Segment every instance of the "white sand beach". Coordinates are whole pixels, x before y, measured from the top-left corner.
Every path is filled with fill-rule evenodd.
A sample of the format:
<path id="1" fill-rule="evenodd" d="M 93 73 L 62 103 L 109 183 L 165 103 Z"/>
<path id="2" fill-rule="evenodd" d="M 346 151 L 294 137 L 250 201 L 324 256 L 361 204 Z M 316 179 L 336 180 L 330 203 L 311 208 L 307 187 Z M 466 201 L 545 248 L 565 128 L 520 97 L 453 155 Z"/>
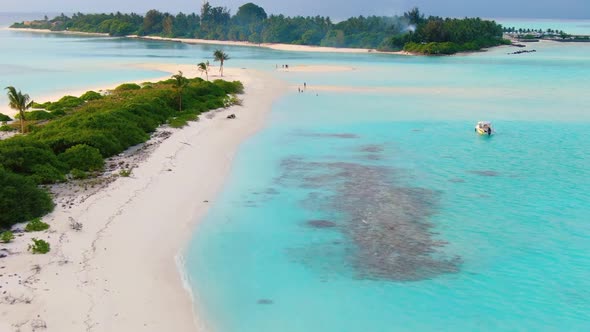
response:
<path id="1" fill-rule="evenodd" d="M 281 51 L 302 52 L 333 53 L 355 53 L 353 54 L 364 53 L 393 54 L 402 55 L 411 55 L 410 53 L 402 51 L 396 52 L 385 52 L 374 49 L 358 48 L 344 48 L 328 47 L 304 45 L 283 44 L 277 43 L 255 43 L 236 41 L 206 40 L 204 39 L 180 38 L 168 38 L 153 36 L 128 36 L 126 37 L 150 40 L 178 42 L 190 44 L 204 44 L 219 45 L 236 46 L 259 47 L 277 50 Z"/>
<path id="2" fill-rule="evenodd" d="M 91 36 L 104 37 L 109 37 L 109 34 L 105 33 L 92 33 L 88 32 L 68 31 L 53 31 L 45 29 L 38 29 L 20 28 L 16 28 L 2 27 L 4 28 L 0 28 L 2 30 L 11 30 L 16 31 L 31 32 L 38 33 L 53 34 L 58 33 L 56 34 L 77 35 Z"/>
<path id="3" fill-rule="evenodd" d="M 0 331 L 49 331 L 64 332 L 95 331 L 176 331 L 206 331 L 206 325 L 194 314 L 190 295 L 185 288 L 177 263 L 196 226 L 218 194 L 232 166 L 232 161 L 239 144 L 263 126 L 273 103 L 286 89 L 284 83 L 257 71 L 226 68 L 225 80 L 241 80 L 246 88 L 243 105 L 213 112 L 182 129 L 163 129 L 172 135 L 160 143 L 134 168 L 131 177 L 120 177 L 100 190 L 70 188 L 63 196 L 74 195 L 75 200 L 59 199 L 55 211 L 43 219 L 52 226 L 48 232 L 19 234 L 13 243 L 1 246 L 7 256 L 0 261 Z M 26 248 L 32 237 L 48 240 L 52 251 L 45 255 L 31 255 Z M 152 68 L 172 73 L 182 70 L 189 78 L 198 74 L 193 66 L 169 65 L 153 66 Z M 70 227 L 71 220 L 82 223 L 84 228 L 77 232 Z M 230 113 L 236 114 L 236 120 L 225 119 Z"/>
<path id="4" fill-rule="evenodd" d="M 334 53 L 352 53 L 356 54 L 361 53 L 391 54 L 402 55 L 414 55 L 405 51 L 389 52 L 379 51 L 375 49 L 357 48 L 344 48 L 302 45 L 298 45 L 274 43 L 254 43 L 242 41 L 211 40 L 191 38 L 172 38 L 153 36 L 143 36 L 131 35 L 124 38 L 129 38 L 149 40 L 160 41 L 177 42 L 189 44 L 199 44 L 218 45 L 233 46 L 260 47 L 282 51 L 301 52 Z M 90 33 L 71 31 L 53 31 L 36 29 L 16 28 L 5 28 L 10 30 L 34 33 L 53 33 L 75 35 L 84 35 L 108 37 L 108 34 Z"/>

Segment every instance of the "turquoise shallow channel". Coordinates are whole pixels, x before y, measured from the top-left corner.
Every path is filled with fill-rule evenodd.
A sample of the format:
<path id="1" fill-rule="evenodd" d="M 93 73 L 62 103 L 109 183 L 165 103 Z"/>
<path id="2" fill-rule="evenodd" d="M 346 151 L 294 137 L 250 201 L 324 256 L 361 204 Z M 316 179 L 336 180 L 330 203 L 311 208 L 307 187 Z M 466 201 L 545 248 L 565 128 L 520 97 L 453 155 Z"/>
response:
<path id="1" fill-rule="evenodd" d="M 240 47 L 223 47 L 233 58 L 227 65 L 268 71 L 292 84 L 294 88 L 274 105 L 267 127 L 241 145 L 232 171 L 220 197 L 212 198 L 210 214 L 199 224 L 184 258 L 199 317 L 213 332 L 553 331 L 590 331 L 590 93 L 590 44 L 533 44 L 536 54 L 506 55 L 514 49 L 504 48 L 466 56 L 440 57 L 412 57 L 392 55 L 295 53 Z M 0 30 L 0 84 L 15 84 L 32 95 L 166 75 L 130 66 L 135 63 L 194 63 L 210 55 L 215 47 L 119 39 L 44 35 Z M 274 73 L 275 64 L 330 65 L 355 67 L 354 71 L 323 73 Z M 492 120 L 497 133 L 491 137 L 476 136 L 473 127 L 478 120 Z M 297 85 L 309 84 L 305 93 L 297 93 Z"/>

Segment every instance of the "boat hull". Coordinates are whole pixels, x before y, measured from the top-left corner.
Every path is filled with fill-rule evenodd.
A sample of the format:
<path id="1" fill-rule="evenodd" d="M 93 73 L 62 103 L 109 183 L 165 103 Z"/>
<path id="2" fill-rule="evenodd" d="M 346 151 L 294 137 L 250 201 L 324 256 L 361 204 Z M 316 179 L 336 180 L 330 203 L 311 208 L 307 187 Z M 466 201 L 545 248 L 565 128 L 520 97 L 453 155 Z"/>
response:
<path id="1" fill-rule="evenodd" d="M 489 136 L 492 134 L 488 134 L 488 132 L 481 128 L 475 128 L 475 130 L 478 135 L 485 136 Z"/>

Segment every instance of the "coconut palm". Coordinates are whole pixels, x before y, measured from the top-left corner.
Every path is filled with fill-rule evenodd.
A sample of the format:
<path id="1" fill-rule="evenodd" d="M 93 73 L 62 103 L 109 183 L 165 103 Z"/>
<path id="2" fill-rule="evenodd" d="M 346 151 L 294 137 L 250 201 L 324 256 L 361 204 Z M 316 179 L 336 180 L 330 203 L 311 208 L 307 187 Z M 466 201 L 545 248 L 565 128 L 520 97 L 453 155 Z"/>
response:
<path id="1" fill-rule="evenodd" d="M 223 78 L 223 69 L 224 61 L 228 60 L 231 58 L 226 53 L 221 50 L 216 50 L 214 53 L 214 61 L 219 61 L 220 63 L 220 73 Z"/>
<path id="2" fill-rule="evenodd" d="M 179 100 L 179 112 L 183 111 L 182 110 L 182 94 L 184 89 L 188 84 L 188 80 L 185 76 L 184 78 L 182 71 L 179 71 L 178 74 L 171 76 L 174 81 L 174 86 L 177 92 Z"/>
<path id="3" fill-rule="evenodd" d="M 202 73 L 204 72 L 206 74 L 206 78 L 208 82 L 208 77 L 209 61 L 206 62 L 202 62 L 197 65 L 198 66 L 198 70 Z"/>
<path id="4" fill-rule="evenodd" d="M 21 134 L 25 132 L 25 111 L 31 107 L 34 102 L 30 100 L 30 96 L 27 94 L 22 94 L 21 90 L 17 91 L 13 86 L 11 86 L 4 88 L 9 91 L 7 93 L 9 100 L 9 107 L 19 112 L 21 130 Z"/>

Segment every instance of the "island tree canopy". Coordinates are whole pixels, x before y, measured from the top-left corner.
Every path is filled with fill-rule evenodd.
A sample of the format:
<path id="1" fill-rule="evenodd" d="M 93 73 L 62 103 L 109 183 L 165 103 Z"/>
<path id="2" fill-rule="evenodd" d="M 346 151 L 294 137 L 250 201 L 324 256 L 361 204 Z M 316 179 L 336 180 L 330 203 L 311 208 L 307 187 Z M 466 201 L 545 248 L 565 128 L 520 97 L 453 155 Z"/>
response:
<path id="1" fill-rule="evenodd" d="M 113 36 L 122 36 L 131 34 L 170 37 L 197 38 L 238 41 L 247 41 L 257 43 L 277 43 L 390 50 L 401 50 L 429 54 L 449 54 L 461 51 L 469 51 L 506 43 L 502 38 L 502 27 L 494 22 L 477 18 L 451 19 L 432 16 L 426 18 L 416 7 L 401 16 L 359 16 L 335 23 L 328 17 L 319 16 L 307 17 L 300 16 L 268 15 L 262 7 L 252 3 L 243 4 L 233 16 L 226 7 L 215 7 L 206 2 L 202 7 L 199 15 L 181 13 L 174 15 L 151 10 L 144 15 L 115 13 L 107 14 L 74 14 L 71 18 L 63 14 L 53 19 L 14 24 L 13 27 L 107 33 Z"/>

